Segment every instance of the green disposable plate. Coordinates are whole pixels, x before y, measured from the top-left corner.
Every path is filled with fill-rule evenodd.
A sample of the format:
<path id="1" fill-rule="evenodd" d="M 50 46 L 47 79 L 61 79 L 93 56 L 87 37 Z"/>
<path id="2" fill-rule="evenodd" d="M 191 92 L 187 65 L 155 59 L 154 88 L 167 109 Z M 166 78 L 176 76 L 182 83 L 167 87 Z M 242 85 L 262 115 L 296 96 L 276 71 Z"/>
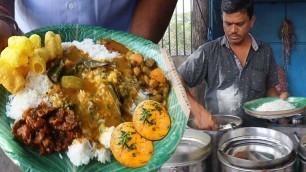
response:
<path id="1" fill-rule="evenodd" d="M 173 154 L 184 133 L 185 128 L 187 121 L 186 117 L 179 103 L 178 98 L 172 87 L 169 95 L 167 108 L 171 118 L 171 128 L 168 134 L 164 139 L 154 142 L 154 155 L 148 164 L 140 168 L 133 169 L 125 167 L 120 164 L 112 157 L 111 162 L 104 164 L 92 159 L 88 165 L 84 165 L 80 167 L 76 167 L 72 165 L 65 153 L 57 153 L 46 156 L 40 156 L 38 152 L 30 149 L 16 139 L 11 133 L 11 126 L 13 121 L 6 116 L 6 105 L 9 93 L 1 86 L 0 91 L 0 146 L 8 157 L 24 171 L 69 171 L 149 171 L 157 171 Z M 24 35 L 29 36 L 34 33 L 41 36 L 43 41 L 45 32 L 52 31 L 61 35 L 63 41 L 71 41 L 76 40 L 81 41 L 86 38 L 90 38 L 96 40 L 100 38 L 110 38 L 123 44 L 131 50 L 144 55 L 144 57 L 150 57 L 155 59 L 160 67 L 167 73 L 165 61 L 159 46 L 149 41 L 131 34 L 119 31 L 109 30 L 99 27 L 79 25 L 60 25 L 40 28 Z"/>
<path id="2" fill-rule="evenodd" d="M 244 109 L 247 114 L 260 118 L 269 119 L 273 119 L 287 117 L 296 115 L 304 111 L 306 107 L 306 98 L 304 97 L 289 97 L 289 98 L 285 100 L 295 106 L 295 109 L 279 111 L 256 111 L 256 109 L 260 106 L 265 103 L 271 102 L 277 100 L 281 99 L 280 98 L 274 97 L 265 97 L 267 98 L 262 98 L 253 100 L 245 103 L 243 106 Z"/>

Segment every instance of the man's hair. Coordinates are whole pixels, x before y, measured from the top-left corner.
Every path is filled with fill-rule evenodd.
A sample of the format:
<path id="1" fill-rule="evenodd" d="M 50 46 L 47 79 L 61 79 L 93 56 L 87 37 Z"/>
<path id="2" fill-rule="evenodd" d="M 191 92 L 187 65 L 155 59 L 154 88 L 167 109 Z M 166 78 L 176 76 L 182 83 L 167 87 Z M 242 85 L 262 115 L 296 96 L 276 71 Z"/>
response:
<path id="1" fill-rule="evenodd" d="M 222 0 L 221 5 L 221 12 L 223 13 L 230 14 L 242 11 L 246 11 L 250 19 L 252 18 L 254 11 L 254 7 L 253 0 Z"/>

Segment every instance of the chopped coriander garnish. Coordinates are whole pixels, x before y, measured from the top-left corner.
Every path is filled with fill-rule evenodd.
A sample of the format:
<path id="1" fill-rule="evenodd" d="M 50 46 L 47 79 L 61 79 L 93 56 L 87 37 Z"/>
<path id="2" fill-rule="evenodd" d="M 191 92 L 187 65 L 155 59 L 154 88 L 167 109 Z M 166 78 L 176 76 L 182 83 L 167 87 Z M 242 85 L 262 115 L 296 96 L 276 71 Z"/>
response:
<path id="1" fill-rule="evenodd" d="M 131 137 L 131 133 L 129 132 L 121 131 L 121 134 L 119 138 L 119 141 L 118 145 L 123 147 L 124 148 L 129 151 L 136 149 L 136 147 L 135 143 L 133 143 L 129 145 L 126 143 L 128 142 L 132 139 Z"/>
<path id="2" fill-rule="evenodd" d="M 153 119 L 149 121 L 149 120 L 148 118 L 152 116 L 151 111 L 153 110 L 147 110 L 149 109 L 142 108 L 142 111 L 140 121 L 145 123 L 147 125 L 153 125 L 155 124 L 155 120 Z"/>

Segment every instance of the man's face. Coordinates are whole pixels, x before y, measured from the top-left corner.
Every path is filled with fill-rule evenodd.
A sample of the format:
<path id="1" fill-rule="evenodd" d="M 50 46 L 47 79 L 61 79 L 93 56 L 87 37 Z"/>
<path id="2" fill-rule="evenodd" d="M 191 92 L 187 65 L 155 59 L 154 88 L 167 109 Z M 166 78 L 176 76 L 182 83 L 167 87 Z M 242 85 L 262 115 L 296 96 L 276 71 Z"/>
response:
<path id="1" fill-rule="evenodd" d="M 247 39 L 249 31 L 252 28 L 255 21 L 255 17 L 253 16 L 250 20 L 246 11 L 240 11 L 240 12 L 229 14 L 223 13 L 222 16 L 223 23 L 223 27 L 225 34 L 227 37 L 230 44 L 240 45 L 241 44 Z"/>

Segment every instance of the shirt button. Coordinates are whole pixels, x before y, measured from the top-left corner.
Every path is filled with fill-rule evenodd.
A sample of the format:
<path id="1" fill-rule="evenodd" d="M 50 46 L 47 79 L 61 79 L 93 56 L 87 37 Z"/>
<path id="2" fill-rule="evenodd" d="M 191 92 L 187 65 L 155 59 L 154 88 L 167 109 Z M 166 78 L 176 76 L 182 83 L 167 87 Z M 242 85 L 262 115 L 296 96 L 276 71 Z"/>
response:
<path id="1" fill-rule="evenodd" d="M 75 8 L 75 4 L 73 2 L 69 2 L 68 5 L 68 9 L 74 9 Z"/>

